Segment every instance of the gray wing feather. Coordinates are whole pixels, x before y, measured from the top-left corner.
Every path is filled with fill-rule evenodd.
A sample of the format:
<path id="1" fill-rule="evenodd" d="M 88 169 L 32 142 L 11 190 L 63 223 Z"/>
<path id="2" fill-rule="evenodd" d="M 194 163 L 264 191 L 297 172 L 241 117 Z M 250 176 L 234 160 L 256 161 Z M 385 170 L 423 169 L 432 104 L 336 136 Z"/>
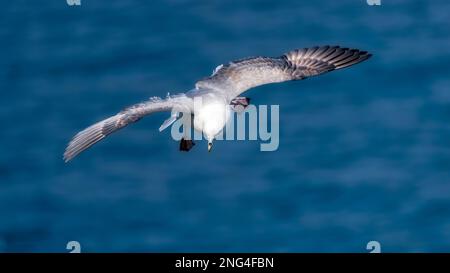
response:
<path id="1" fill-rule="evenodd" d="M 190 99 L 183 95 L 181 96 L 169 97 L 165 99 L 157 98 L 152 98 L 148 101 L 134 105 L 125 109 L 117 114 L 99 122 L 89 127 L 75 135 L 66 148 L 63 159 L 66 163 L 71 160 L 79 154 L 101 140 L 105 138 L 109 135 L 127 126 L 128 125 L 138 121 L 143 117 L 154 112 L 169 111 L 175 107 L 189 107 L 188 104 L 191 99 Z"/>
<path id="2" fill-rule="evenodd" d="M 196 88 L 210 89 L 227 94 L 228 99 L 230 100 L 247 90 L 254 87 L 265 84 L 294 80 L 300 80 L 308 77 L 322 74 L 330 71 L 347 67 L 358 63 L 367 59 L 372 55 L 365 51 L 361 51 L 357 49 L 342 48 L 338 46 L 321 46 L 294 50 L 287 53 L 280 57 L 275 58 L 265 57 L 254 57 L 235 61 L 221 67 L 211 76 L 196 83 Z"/>

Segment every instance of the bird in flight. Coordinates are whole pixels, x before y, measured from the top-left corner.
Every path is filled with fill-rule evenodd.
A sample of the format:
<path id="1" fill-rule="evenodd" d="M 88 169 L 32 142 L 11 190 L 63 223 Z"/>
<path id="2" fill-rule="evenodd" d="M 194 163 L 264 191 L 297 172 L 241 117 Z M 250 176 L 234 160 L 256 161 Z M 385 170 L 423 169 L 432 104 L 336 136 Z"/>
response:
<path id="1" fill-rule="evenodd" d="M 225 65 L 221 65 L 216 68 L 212 75 L 197 82 L 194 89 L 184 93 L 163 98 L 154 97 L 147 101 L 133 105 L 112 116 L 93 125 L 76 134 L 67 147 L 63 157 L 64 161 L 68 162 L 82 152 L 109 135 L 131 124 L 152 113 L 166 111 L 171 111 L 171 116 L 158 128 L 161 132 L 179 118 L 179 113 L 191 113 L 193 120 L 194 129 L 203 133 L 208 142 L 208 152 L 212 147 L 213 141 L 226 125 L 229 115 L 226 107 L 245 107 L 249 105 L 249 98 L 239 96 L 248 89 L 265 84 L 296 80 L 300 80 L 350 66 L 361 62 L 371 57 L 369 52 L 335 46 L 320 46 L 293 50 L 279 57 L 252 57 L 231 62 Z M 182 138 L 180 144 L 180 151 L 189 151 L 195 144 L 189 139 Z M 195 107 L 195 99 L 201 99 L 202 104 Z"/>

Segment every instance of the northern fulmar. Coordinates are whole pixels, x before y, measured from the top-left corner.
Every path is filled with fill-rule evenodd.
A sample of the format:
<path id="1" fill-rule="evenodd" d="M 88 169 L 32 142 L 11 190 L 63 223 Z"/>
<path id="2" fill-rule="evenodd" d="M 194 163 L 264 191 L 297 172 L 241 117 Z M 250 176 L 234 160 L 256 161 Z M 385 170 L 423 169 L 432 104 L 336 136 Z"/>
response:
<path id="1" fill-rule="evenodd" d="M 226 125 L 228 120 L 228 107 L 239 106 L 245 108 L 249 103 L 249 98 L 239 96 L 248 89 L 265 84 L 296 80 L 300 80 L 356 64 L 368 59 L 372 55 L 367 52 L 356 49 L 344 48 L 337 46 L 315 46 L 317 47 L 304 48 L 291 51 L 279 57 L 254 57 L 242 59 L 218 66 L 214 71 L 212 75 L 197 82 L 195 88 L 185 93 L 169 96 L 165 98 L 154 97 L 147 101 L 133 105 L 115 115 L 96 123 L 75 135 L 66 148 L 63 158 L 66 163 L 85 150 L 114 132 L 129 125 L 154 112 L 171 111 L 171 116 L 160 126 L 159 131 L 163 130 L 175 122 L 179 117 L 179 113 L 190 113 L 193 117 L 193 128 L 204 135 L 208 142 L 208 151 L 211 150 L 213 141 Z M 180 151 L 189 151 L 194 144 L 192 140 L 182 138 L 180 144 Z M 197 107 L 194 101 L 201 98 L 201 106 Z"/>

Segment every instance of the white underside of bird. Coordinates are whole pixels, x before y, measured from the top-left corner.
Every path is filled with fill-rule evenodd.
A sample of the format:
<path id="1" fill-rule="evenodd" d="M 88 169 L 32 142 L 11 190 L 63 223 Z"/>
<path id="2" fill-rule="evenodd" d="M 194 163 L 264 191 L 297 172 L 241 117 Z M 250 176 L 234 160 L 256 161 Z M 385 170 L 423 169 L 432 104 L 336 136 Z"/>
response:
<path id="1" fill-rule="evenodd" d="M 208 150 L 211 150 L 213 140 L 223 129 L 229 120 L 231 116 L 230 112 L 229 105 L 219 100 L 207 103 L 206 103 L 200 107 L 194 109 L 194 118 L 193 125 L 194 129 L 201 133 L 205 135 L 208 142 Z"/>

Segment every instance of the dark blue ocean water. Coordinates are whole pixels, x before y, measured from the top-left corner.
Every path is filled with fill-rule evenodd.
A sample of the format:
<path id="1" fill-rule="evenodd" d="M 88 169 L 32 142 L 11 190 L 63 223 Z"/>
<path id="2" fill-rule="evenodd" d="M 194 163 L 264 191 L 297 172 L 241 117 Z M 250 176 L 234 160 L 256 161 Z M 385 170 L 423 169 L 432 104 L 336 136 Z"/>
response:
<path id="1" fill-rule="evenodd" d="M 270 1 L 195 1 L 181 0 L 159 1 L 104 1 L 82 0 L 82 6 L 69 7 L 65 0 L 39 1 L 3 1 L 0 15 L 0 252 L 66 252 L 66 243 L 71 240 L 80 241 L 83 252 L 169 252 L 173 251 L 308 252 L 364 252 L 368 241 L 379 240 L 383 251 L 431 252 L 450 251 L 450 2 L 446 0 L 425 1 L 382 1 L 381 7 L 368 6 L 364 0 Z M 216 142 L 212 153 L 206 153 L 206 142 L 201 142 L 189 153 L 181 153 L 169 130 L 159 134 L 157 129 L 168 114 L 155 114 L 112 136 L 69 164 L 63 164 L 62 154 L 67 143 L 77 131 L 130 105 L 148 98 L 191 89 L 196 80 L 210 74 L 214 67 L 231 60 L 254 55 L 278 56 L 291 49 L 322 44 L 335 44 L 367 50 L 375 55 L 369 61 L 354 67 L 303 81 L 264 86 L 246 93 L 255 104 L 280 104 L 280 148 L 275 152 L 260 153 L 258 141 Z"/>

